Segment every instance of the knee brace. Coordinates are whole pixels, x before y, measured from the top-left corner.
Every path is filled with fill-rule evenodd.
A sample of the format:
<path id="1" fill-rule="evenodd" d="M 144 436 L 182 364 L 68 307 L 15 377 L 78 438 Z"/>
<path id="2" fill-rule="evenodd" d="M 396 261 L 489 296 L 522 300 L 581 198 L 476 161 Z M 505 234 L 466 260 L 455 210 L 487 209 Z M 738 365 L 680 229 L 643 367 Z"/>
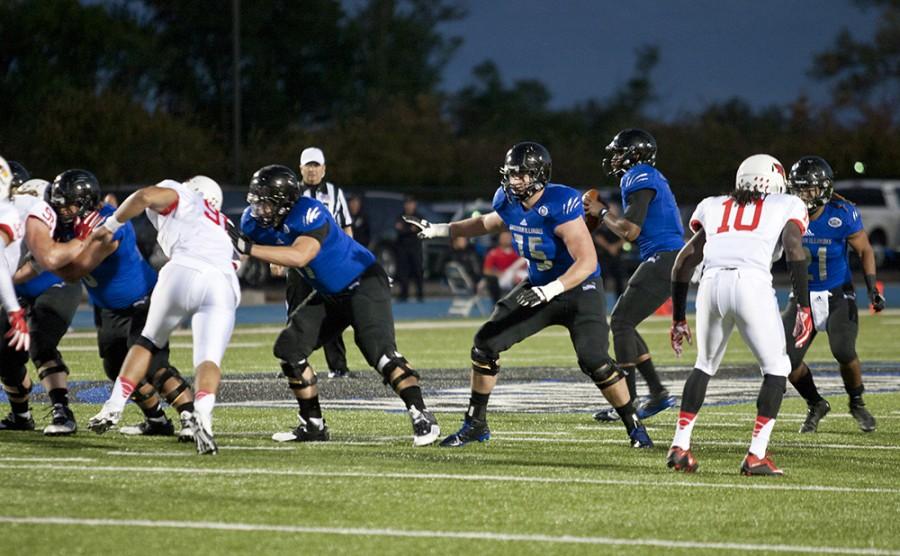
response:
<path id="1" fill-rule="evenodd" d="M 32 389 L 31 385 L 26 387 L 22 385 L 27 375 L 26 367 L 24 365 L 14 369 L 6 369 L 0 378 L 4 389 L 10 397 L 27 397 L 30 393 Z"/>
<path id="2" fill-rule="evenodd" d="M 139 336 L 134 344 L 142 347 L 148 350 L 152 356 L 156 354 L 164 348 L 157 347 L 151 340 L 143 336 Z"/>
<path id="3" fill-rule="evenodd" d="M 382 374 L 384 384 L 389 385 L 396 391 L 398 385 L 405 380 L 412 377 L 419 378 L 420 376 L 416 371 L 412 369 L 407 360 L 399 353 L 394 351 L 389 355 L 382 355 L 377 364 L 377 370 Z M 392 379 L 391 375 L 398 367 L 402 372 Z"/>
<path id="4" fill-rule="evenodd" d="M 135 387 L 130 397 L 133 401 L 139 405 L 143 403 L 151 400 L 156 394 L 155 390 L 148 394 L 145 394 L 141 391 L 147 386 L 152 386 L 146 379 L 142 379 Z"/>
<path id="5" fill-rule="evenodd" d="M 291 364 L 286 362 L 281 363 L 282 372 L 288 380 L 289 387 L 295 392 L 295 395 L 299 395 L 300 391 L 317 384 L 317 376 L 315 372 L 312 373 L 312 377 L 308 380 L 303 377 L 303 373 L 309 366 L 305 358 L 295 364 Z"/>
<path id="6" fill-rule="evenodd" d="M 499 372 L 500 368 L 499 361 L 499 356 L 480 349 L 474 346 L 471 351 L 472 367 L 473 372 L 485 376 L 496 376 Z"/>
<path id="7" fill-rule="evenodd" d="M 64 363 L 57 361 L 57 364 L 41 369 L 38 374 L 40 380 L 43 380 L 49 376 L 58 373 L 64 373 L 69 376 L 70 370 Z"/>
<path id="8" fill-rule="evenodd" d="M 582 367 L 581 370 L 602 390 L 607 388 L 613 385 L 625 377 L 624 371 L 615 364 L 612 360 L 609 360 L 598 368 L 593 369 Z"/>
<path id="9" fill-rule="evenodd" d="M 170 405 L 186 390 L 191 387 L 176 368 L 170 365 L 169 367 L 158 369 L 152 374 L 151 383 L 157 392 L 164 396 L 166 400 Z M 174 387 L 167 388 L 166 383 L 174 379 L 175 381 Z"/>

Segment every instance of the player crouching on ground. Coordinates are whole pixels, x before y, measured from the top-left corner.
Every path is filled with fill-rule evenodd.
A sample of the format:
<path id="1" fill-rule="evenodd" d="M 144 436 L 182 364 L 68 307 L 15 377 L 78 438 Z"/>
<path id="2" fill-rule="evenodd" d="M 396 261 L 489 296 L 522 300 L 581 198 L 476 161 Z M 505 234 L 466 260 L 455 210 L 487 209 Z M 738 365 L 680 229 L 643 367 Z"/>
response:
<path id="1" fill-rule="evenodd" d="M 679 417 L 673 442 L 667 457 L 667 465 L 677 471 L 694 472 L 698 464 L 691 450 L 691 433 L 703 402 L 709 380 L 717 371 L 735 325 L 761 366 L 763 380 L 757 400 L 757 414 L 749 450 L 740 467 L 743 475 L 782 475 L 767 453 L 768 444 L 782 400 L 791 368 L 786 349 L 777 300 L 772 286 L 771 263 L 780 257 L 779 239 L 783 245 L 798 306 L 792 340 L 798 348 L 806 344 L 812 332 L 806 264 L 801 238 L 808 225 L 806 206 L 798 197 L 787 195 L 783 166 L 772 156 L 759 154 L 746 158 L 737 171 L 735 190 L 731 194 L 706 198 L 697 207 L 690 222 L 695 234 L 678 255 L 672 271 L 673 322 L 671 330 L 671 343 L 676 355 L 681 356 L 684 340 L 692 341 L 685 315 L 689 281 L 696 266 L 703 261 L 704 266 L 696 301 L 697 361 L 684 386 Z"/>
<path id="2" fill-rule="evenodd" d="M 886 301 L 876 286 L 876 265 L 873 251 L 859 214 L 854 205 L 833 191 L 833 171 L 825 160 L 816 156 L 805 156 L 792 166 L 788 179 L 789 191 L 805 201 L 809 214 L 809 229 L 803 237 L 803 245 L 810 257 L 808 269 L 812 314 L 815 327 L 808 345 L 798 349 L 787 346 L 793 370 L 788 378 L 808 404 L 807 416 L 799 432 L 804 433 L 816 432 L 819 422 L 831 409 L 829 403 L 818 393 L 810 368 L 802 360 L 818 331 L 826 331 L 832 354 L 839 364 L 840 372 L 849 400 L 849 410 L 863 432 L 873 432 L 877 423 L 864 404 L 861 364 L 856 351 L 856 341 L 859 326 L 855 292 L 848 260 L 848 245 L 856 251 L 861 260 L 870 301 L 875 312 L 883 311 Z M 785 333 L 789 334 L 798 305 L 791 299 L 783 315 Z"/>
<path id="3" fill-rule="evenodd" d="M 528 260 L 528 277 L 497 303 L 490 319 L 475 334 L 472 351 L 471 396 L 461 429 L 440 443 L 446 447 L 459 447 L 474 441 L 482 442 L 491 438 L 485 414 L 489 397 L 497 382 L 500 354 L 515 344 L 552 325 L 561 325 L 568 330 L 582 371 L 589 377 L 621 417 L 633 448 L 650 448 L 654 445 L 636 414 L 623 373 L 608 354 L 609 329 L 606 319 L 605 297 L 593 243 L 585 222 L 581 197 L 576 190 L 564 185 L 549 183 L 552 167 L 550 153 L 539 143 L 521 142 L 508 149 L 501 172 L 502 182 L 493 197 L 494 212 L 447 224 L 433 224 L 415 217 L 403 217 L 407 222 L 421 228 L 420 237 L 472 237 L 508 230 L 512 232 L 516 253 Z"/>
<path id="4" fill-rule="evenodd" d="M 212 412 L 221 376 L 221 360 L 233 330 L 236 308 L 240 300 L 240 290 L 233 263 L 234 250 L 226 228 L 227 217 L 220 213 L 222 193 L 217 183 L 204 176 L 196 176 L 183 184 L 170 180 L 139 190 L 128 197 L 93 235 L 103 241 L 110 241 L 119 228 L 143 211 L 158 231 L 158 241 L 169 261 L 160 272 L 158 282 L 151 296 L 149 313 L 141 335 L 130 348 L 109 398 L 99 413 L 90 420 L 88 427 L 100 434 L 118 422 L 128 398 L 147 374 L 154 355 L 167 346 L 172 332 L 184 318 L 190 317 L 193 341 L 193 360 L 195 374 L 193 407 L 181 407 L 180 418 L 192 429 L 198 454 L 216 454 L 217 448 L 212 432 Z"/>
<path id="5" fill-rule="evenodd" d="M 299 274 L 302 280 L 288 283 L 288 325 L 276 339 L 274 351 L 299 405 L 299 425 L 294 431 L 272 435 L 275 441 L 326 441 L 329 436 L 318 399 L 317 378 L 307 359 L 312 352 L 341 334 L 349 326 L 353 327 L 356 343 L 369 365 L 376 369 L 404 402 L 412 421 L 414 446 L 424 446 L 435 442 L 440 432 L 436 419 L 426 408 L 418 381 L 419 376 L 404 357 L 397 352 L 388 277 L 371 252 L 356 242 L 340 228 L 327 208 L 318 200 L 301 196 L 299 179 L 291 169 L 280 165 L 262 167 L 252 176 L 248 196 L 249 207 L 244 211 L 240 229 L 231 228 L 232 239 L 238 251 L 269 263 L 281 265 Z"/>

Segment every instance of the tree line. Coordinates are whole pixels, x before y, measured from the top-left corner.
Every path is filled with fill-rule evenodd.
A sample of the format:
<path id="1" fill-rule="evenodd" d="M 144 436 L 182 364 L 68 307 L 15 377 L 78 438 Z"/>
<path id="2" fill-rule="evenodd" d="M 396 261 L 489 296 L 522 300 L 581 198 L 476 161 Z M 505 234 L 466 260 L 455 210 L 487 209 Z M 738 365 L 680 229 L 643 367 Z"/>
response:
<path id="1" fill-rule="evenodd" d="M 240 5 L 241 172 L 238 183 L 246 183 L 255 168 L 274 162 L 296 165 L 301 147 L 316 143 L 327 151 L 330 178 L 346 187 L 395 189 L 434 199 L 487 196 L 497 182 L 497 171 L 507 146 L 521 139 L 541 140 L 554 154 L 554 180 L 579 187 L 615 185 L 602 171 L 603 148 L 619 128 L 645 126 L 660 144 L 658 163 L 684 198 L 693 199 L 730 188 L 737 164 L 751 152 L 770 152 L 787 163 L 805 154 L 818 153 L 832 162 L 839 176 L 851 176 L 854 161 L 864 160 L 869 176 L 900 176 L 898 109 L 900 105 L 900 4 L 893 0 L 857 0 L 861 7 L 882 12 L 876 36 L 859 43 L 846 30 L 837 35 L 831 48 L 811 59 L 809 72 L 832 90 L 832 101 L 819 107 L 803 97 L 757 110 L 738 97 L 713 103 L 696 112 L 656 121 L 645 114 L 654 101 L 653 70 L 665 54 L 652 44 L 636 50 L 631 75 L 611 96 L 560 109 L 550 108 L 550 91 L 537 79 L 506 84 L 499 68 L 489 59 L 473 68 L 471 85 L 450 93 L 440 91 L 441 72 L 461 41 L 441 33 L 441 25 L 467 16 L 457 0 L 362 0 L 349 4 L 334 0 L 244 0 Z M 230 185 L 234 145 L 233 0 L 122 0 L 99 3 L 73 0 L 0 0 L 0 154 L 23 162 L 36 175 L 49 177 L 70 166 L 92 169 L 104 183 L 143 183 L 204 173 Z"/>

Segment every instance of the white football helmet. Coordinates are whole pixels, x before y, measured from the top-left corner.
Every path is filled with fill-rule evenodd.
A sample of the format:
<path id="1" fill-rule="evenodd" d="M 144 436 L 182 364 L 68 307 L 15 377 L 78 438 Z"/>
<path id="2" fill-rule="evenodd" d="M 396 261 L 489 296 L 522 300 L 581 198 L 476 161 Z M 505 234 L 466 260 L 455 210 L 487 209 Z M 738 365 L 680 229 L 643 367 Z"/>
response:
<path id="1" fill-rule="evenodd" d="M 9 198 L 10 188 L 13 178 L 12 172 L 8 164 L 4 158 L 0 155 L 0 200 L 8 200 Z"/>
<path id="2" fill-rule="evenodd" d="M 14 196 L 29 195 L 36 197 L 39 199 L 44 200 L 46 191 L 50 184 L 47 180 L 34 178 L 27 181 L 17 188 Z"/>
<path id="3" fill-rule="evenodd" d="M 223 194 L 221 189 L 217 182 L 206 176 L 198 175 L 187 180 L 184 184 L 189 189 L 199 194 L 216 210 L 221 210 L 223 199 Z"/>
<path id="4" fill-rule="evenodd" d="M 736 176 L 736 189 L 757 191 L 765 194 L 786 192 L 786 175 L 783 165 L 775 158 L 767 154 L 756 154 L 744 160 L 738 168 Z"/>

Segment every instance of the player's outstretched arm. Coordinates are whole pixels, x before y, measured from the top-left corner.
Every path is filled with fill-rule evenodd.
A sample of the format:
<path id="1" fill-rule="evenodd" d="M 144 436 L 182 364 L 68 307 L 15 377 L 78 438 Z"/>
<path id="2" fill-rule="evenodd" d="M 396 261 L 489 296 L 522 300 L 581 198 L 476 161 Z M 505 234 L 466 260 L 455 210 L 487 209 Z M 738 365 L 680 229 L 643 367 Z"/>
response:
<path id="1" fill-rule="evenodd" d="M 299 236 L 291 246 L 270 246 L 253 243 L 247 254 L 265 262 L 292 268 L 302 268 L 309 264 L 320 251 L 321 245 L 317 239 L 309 236 Z"/>
<path id="2" fill-rule="evenodd" d="M 866 285 L 870 301 L 875 312 L 881 312 L 885 307 L 886 303 L 883 294 L 877 289 L 876 266 L 874 252 L 867 234 L 863 229 L 848 237 L 848 242 L 861 259 Z"/>
<path id="3" fill-rule="evenodd" d="M 138 190 L 129 196 L 118 208 L 115 213 L 106 219 L 103 226 L 114 234 L 126 222 L 130 220 L 148 208 L 157 212 L 164 211 L 178 202 L 178 193 L 174 190 L 166 187 L 150 186 Z"/>
<path id="4" fill-rule="evenodd" d="M 119 241 L 91 241 L 80 253 L 75 259 L 66 265 L 53 271 L 56 274 L 68 282 L 75 282 L 85 277 L 110 255 L 115 252 L 119 245 Z"/>
<path id="5" fill-rule="evenodd" d="M 474 237 L 502 231 L 505 227 L 500 217 L 494 211 L 485 215 L 474 216 L 466 219 L 447 224 L 435 223 L 413 216 L 402 216 L 403 220 L 419 229 L 418 236 L 422 239 L 429 239 L 441 237 Z"/>
<path id="6" fill-rule="evenodd" d="M 35 217 L 28 217 L 26 221 L 26 227 L 25 242 L 33 258 L 41 269 L 45 270 L 54 271 L 68 264 L 80 254 L 85 246 L 85 242 L 79 239 L 74 239 L 67 242 L 56 242 L 51 235 L 51 231 L 47 224 Z"/>

